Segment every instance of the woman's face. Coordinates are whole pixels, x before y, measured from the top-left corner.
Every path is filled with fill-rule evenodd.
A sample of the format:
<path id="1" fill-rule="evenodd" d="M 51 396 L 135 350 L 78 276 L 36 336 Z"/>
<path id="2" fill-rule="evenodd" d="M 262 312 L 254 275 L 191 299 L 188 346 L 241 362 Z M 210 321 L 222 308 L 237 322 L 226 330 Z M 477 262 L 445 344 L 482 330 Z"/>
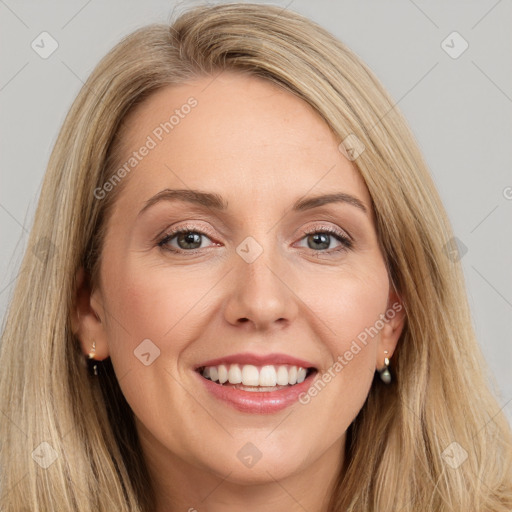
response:
<path id="1" fill-rule="evenodd" d="M 82 310 L 80 335 L 86 353 L 94 339 L 99 360 L 110 355 L 121 389 L 134 413 L 143 451 L 162 468 L 169 461 L 224 477 L 236 482 L 261 482 L 286 477 L 328 461 L 333 467 L 340 462 L 346 430 L 365 402 L 376 368 L 382 368 L 386 349 L 390 358 L 402 328 L 403 314 L 399 314 L 378 243 L 369 193 L 350 160 L 338 149 L 339 142 L 322 119 L 305 102 L 262 79 L 226 71 L 214 79 L 209 76 L 187 84 L 162 89 L 140 104 L 128 119 L 123 136 L 123 158 L 118 175 L 123 187 L 109 219 L 101 261 L 100 282 L 90 298 L 91 315 Z M 96 192 L 98 202 L 118 184 L 114 181 Z M 394 318 L 382 321 L 388 309 Z"/>

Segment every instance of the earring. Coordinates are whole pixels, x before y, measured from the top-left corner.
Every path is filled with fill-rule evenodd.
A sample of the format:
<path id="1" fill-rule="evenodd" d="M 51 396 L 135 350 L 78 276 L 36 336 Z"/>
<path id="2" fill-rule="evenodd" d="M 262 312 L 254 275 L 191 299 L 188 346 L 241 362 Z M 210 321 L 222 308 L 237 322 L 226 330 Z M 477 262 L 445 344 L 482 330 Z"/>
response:
<path id="1" fill-rule="evenodd" d="M 381 380 L 386 384 L 389 384 L 391 381 L 391 374 L 389 370 L 389 358 L 387 357 L 388 351 L 386 351 L 388 350 L 384 351 L 385 355 L 384 363 L 385 365 L 382 369 L 378 370 L 380 375 Z"/>
<path id="2" fill-rule="evenodd" d="M 88 358 L 89 368 L 93 375 L 97 376 L 98 374 L 98 366 L 96 362 L 97 361 L 91 361 L 96 359 L 95 358 L 96 352 L 96 345 L 94 340 L 92 346 L 92 347 L 88 355 Z"/>

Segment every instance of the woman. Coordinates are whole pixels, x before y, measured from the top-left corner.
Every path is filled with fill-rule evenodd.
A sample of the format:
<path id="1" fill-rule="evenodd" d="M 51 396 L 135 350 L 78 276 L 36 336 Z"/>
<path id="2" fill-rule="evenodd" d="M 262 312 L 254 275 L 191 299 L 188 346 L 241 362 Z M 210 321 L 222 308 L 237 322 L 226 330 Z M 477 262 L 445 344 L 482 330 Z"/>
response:
<path id="1" fill-rule="evenodd" d="M 1 351 L 1 510 L 146 511 L 210 510 L 293 511 L 504 511 L 512 509 L 511 431 L 488 387 L 468 308 L 460 265 L 446 257 L 443 248 L 453 235 L 444 210 L 424 162 L 401 114 L 370 71 L 350 50 L 317 25 L 289 11 L 264 5 L 232 4 L 196 8 L 182 15 L 172 26 L 153 25 L 136 31 L 113 49 L 96 68 L 70 110 L 50 160 L 30 240 L 7 317 Z"/>

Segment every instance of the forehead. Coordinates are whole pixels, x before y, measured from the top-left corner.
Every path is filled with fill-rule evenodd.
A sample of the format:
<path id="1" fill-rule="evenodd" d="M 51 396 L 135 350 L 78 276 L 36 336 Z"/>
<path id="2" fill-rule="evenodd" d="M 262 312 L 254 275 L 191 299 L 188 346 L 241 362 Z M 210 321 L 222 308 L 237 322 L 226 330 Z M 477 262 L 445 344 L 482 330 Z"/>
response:
<path id="1" fill-rule="evenodd" d="M 252 202 L 289 198 L 291 202 L 303 194 L 342 191 L 356 195 L 370 208 L 371 201 L 365 185 L 354 166 L 338 150 L 339 139 L 315 110 L 303 100 L 268 81 L 251 75 L 234 72 L 223 72 L 218 75 L 201 77 L 187 83 L 165 87 L 154 93 L 132 111 L 125 121 L 122 136 L 122 164 L 146 145 L 145 156 L 137 155 L 138 161 L 129 177 L 128 192 L 148 196 L 164 188 L 188 188 L 212 190 L 224 196 L 231 196 L 230 204 L 250 198 Z"/>

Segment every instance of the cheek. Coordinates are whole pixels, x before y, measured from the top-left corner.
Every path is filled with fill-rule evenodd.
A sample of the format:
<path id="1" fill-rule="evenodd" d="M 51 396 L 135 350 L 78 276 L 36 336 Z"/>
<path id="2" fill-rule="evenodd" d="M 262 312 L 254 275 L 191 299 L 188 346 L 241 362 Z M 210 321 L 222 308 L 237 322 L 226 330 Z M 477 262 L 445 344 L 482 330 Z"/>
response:
<path id="1" fill-rule="evenodd" d="M 181 355 L 193 341 L 198 340 L 205 329 L 205 316 L 211 308 L 208 292 L 219 279 L 212 276 L 212 281 L 204 274 L 194 276 L 184 268 L 174 269 L 160 265 L 143 265 L 135 259 L 109 267 L 106 263 L 103 282 L 106 292 L 106 309 L 108 321 L 107 334 L 110 356 L 122 391 L 135 414 L 155 430 L 166 424 L 171 431 L 182 432 L 184 418 L 194 418 L 202 412 L 196 402 L 190 401 L 178 382 L 185 379 Z M 181 411 L 182 415 L 165 416 L 166 410 Z"/>
<path id="2" fill-rule="evenodd" d="M 316 402 L 317 407 L 321 404 L 340 420 L 345 421 L 352 412 L 356 412 L 363 404 L 374 377 L 378 343 L 388 300 L 389 282 L 385 266 L 378 261 L 372 266 L 367 266 L 368 270 L 340 273 L 335 277 L 324 281 L 323 293 L 318 286 L 303 291 L 315 313 L 320 320 L 319 325 L 328 326 L 322 329 L 324 345 L 329 353 L 330 364 L 321 370 L 321 381 L 317 387 L 323 398 Z M 317 395 L 314 390 L 311 399 Z M 344 407 L 339 408 L 340 400 Z M 330 391 L 324 392 L 325 387 Z M 309 401 L 306 396 L 304 402 Z"/>
<path id="3" fill-rule="evenodd" d="M 350 349 L 351 341 L 358 338 L 364 346 L 365 339 L 369 341 L 376 337 L 374 327 L 384 315 L 388 301 L 389 287 L 387 272 L 383 263 L 377 261 L 372 265 L 358 269 L 347 269 L 319 279 L 304 281 L 300 295 L 306 298 L 305 302 L 314 312 L 326 328 L 328 335 L 324 338 L 329 344 L 331 354 L 341 354 Z M 369 331 L 373 334 L 371 337 Z"/>
<path id="4" fill-rule="evenodd" d="M 197 312 L 202 311 L 208 301 L 207 292 L 212 289 L 218 279 L 205 273 L 200 276 L 184 269 L 171 269 L 163 267 L 151 267 L 135 264 L 118 266 L 106 280 L 106 289 L 110 291 L 107 296 L 111 315 L 116 321 L 110 322 L 110 328 L 116 332 L 109 332 L 109 343 L 112 350 L 125 350 L 133 344 L 132 350 L 143 340 L 149 338 L 162 349 L 178 352 L 184 342 L 200 330 L 200 316 Z M 167 343 L 172 339 L 172 344 Z"/>

